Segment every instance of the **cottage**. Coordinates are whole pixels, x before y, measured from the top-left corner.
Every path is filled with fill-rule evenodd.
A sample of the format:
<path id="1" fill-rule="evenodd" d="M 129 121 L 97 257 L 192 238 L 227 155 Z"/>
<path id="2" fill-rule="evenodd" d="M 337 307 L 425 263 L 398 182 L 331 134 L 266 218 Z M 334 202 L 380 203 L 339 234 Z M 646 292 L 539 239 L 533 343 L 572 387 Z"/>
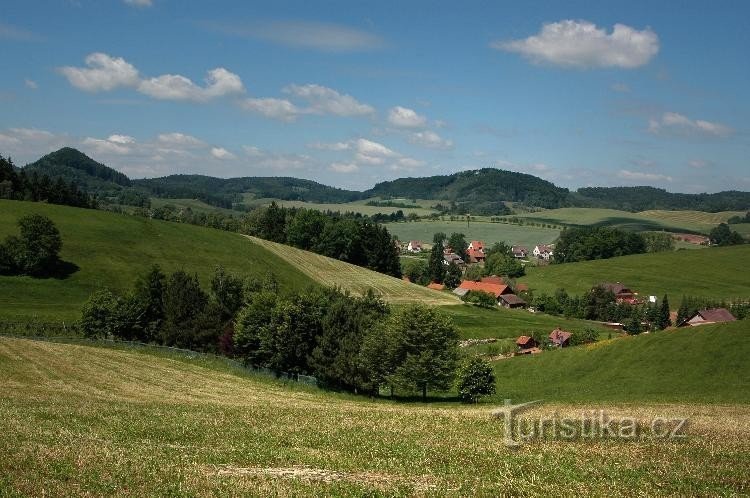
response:
<path id="1" fill-rule="evenodd" d="M 509 286 L 500 284 L 493 283 L 479 282 L 464 280 L 454 291 L 455 295 L 463 296 L 470 291 L 480 291 L 489 293 L 495 296 L 497 300 L 502 295 L 512 294 L 512 290 Z"/>
<path id="2" fill-rule="evenodd" d="M 517 259 L 524 259 L 524 258 L 528 257 L 528 251 L 527 247 L 523 246 L 512 246 L 511 251 L 512 255 Z"/>
<path id="3" fill-rule="evenodd" d="M 736 319 L 726 308 L 714 308 L 712 309 L 706 309 L 700 310 L 693 316 L 679 325 L 681 326 L 696 326 L 717 323 L 736 321 Z"/>
<path id="4" fill-rule="evenodd" d="M 486 258 L 484 251 L 484 246 L 482 241 L 473 240 L 475 241 L 471 241 L 467 249 L 467 253 L 468 259 L 470 263 L 483 263 Z"/>
<path id="5" fill-rule="evenodd" d="M 552 344 L 557 347 L 565 347 L 569 346 L 569 342 L 572 335 L 571 333 L 566 331 L 562 330 L 558 327 L 549 334 L 549 338 Z"/>
<path id="6" fill-rule="evenodd" d="M 449 253 L 444 253 L 443 264 L 447 266 L 454 263 L 459 266 L 465 266 L 465 261 L 460 257 L 456 254 L 448 252 Z"/>
<path id="7" fill-rule="evenodd" d="M 513 294 L 505 294 L 499 296 L 499 304 L 504 307 L 509 309 L 514 308 L 525 308 L 527 304 L 523 299 Z"/>
<path id="8" fill-rule="evenodd" d="M 407 247 L 407 251 L 415 253 L 418 253 L 422 251 L 422 246 L 421 242 L 414 240 L 413 240 L 408 243 Z"/>
<path id="9" fill-rule="evenodd" d="M 607 282 L 602 282 L 597 286 L 613 293 L 617 302 L 622 302 L 632 304 L 638 304 L 637 293 L 636 293 L 620 282 L 613 283 Z"/>
<path id="10" fill-rule="evenodd" d="M 553 256 L 553 247 L 549 245 L 536 245 L 533 250 L 533 254 L 537 259 L 550 260 Z"/>
<path id="11" fill-rule="evenodd" d="M 516 341 L 516 345 L 519 347 L 518 354 L 535 354 L 541 352 L 541 349 L 538 348 L 538 343 L 530 336 L 524 336 L 519 337 Z"/>

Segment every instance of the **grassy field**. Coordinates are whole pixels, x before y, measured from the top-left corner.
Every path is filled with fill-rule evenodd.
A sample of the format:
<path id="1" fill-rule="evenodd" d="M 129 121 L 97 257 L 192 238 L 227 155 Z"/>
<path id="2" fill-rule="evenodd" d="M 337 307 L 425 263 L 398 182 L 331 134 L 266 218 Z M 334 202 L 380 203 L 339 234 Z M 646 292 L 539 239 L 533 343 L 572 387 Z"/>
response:
<path id="1" fill-rule="evenodd" d="M 535 245 L 552 243 L 559 235 L 559 230 L 538 227 L 522 226 L 501 223 L 479 222 L 473 222 L 467 227 L 466 221 L 433 221 L 424 220 L 417 222 L 410 222 L 390 223 L 386 224 L 389 231 L 403 241 L 414 240 L 431 243 L 436 232 L 443 232 L 449 235 L 454 232 L 463 233 L 467 240 L 482 240 L 487 246 L 500 241 L 515 245 L 525 245 L 531 250 Z"/>
<path id="2" fill-rule="evenodd" d="M 433 205 L 438 201 L 418 200 L 415 205 L 420 206 L 415 208 L 406 208 L 379 206 L 368 206 L 366 203 L 371 200 L 379 200 L 377 199 L 368 199 L 346 203 L 317 203 L 301 201 L 294 201 L 266 198 L 254 199 L 251 194 L 246 194 L 244 203 L 251 206 L 263 205 L 267 205 L 274 201 L 278 204 L 287 207 L 292 207 L 312 209 L 323 211 L 342 212 L 352 212 L 370 216 L 380 213 L 385 214 L 389 214 L 401 210 L 407 216 L 412 213 L 422 216 L 426 216 L 437 211 L 428 208 Z M 411 199 L 393 199 L 394 202 L 400 202 L 408 205 L 414 204 Z"/>
<path id="3" fill-rule="evenodd" d="M 565 288 L 569 293 L 582 294 L 601 281 L 625 283 L 643 296 L 654 295 L 660 297 L 667 293 L 675 310 L 682 295 L 702 296 L 715 299 L 750 298 L 750 282 L 747 277 L 750 266 L 750 245 L 731 247 L 624 256 L 605 260 L 580 262 L 527 268 L 528 275 L 518 280 L 527 283 L 534 292 L 552 293 L 558 288 Z"/>
<path id="4" fill-rule="evenodd" d="M 155 220 L 106 212 L 35 203 L 0 200 L 0 239 L 9 234 L 17 233 L 16 220 L 23 215 L 37 213 L 50 217 L 61 231 L 63 242 L 61 258 L 81 268 L 66 279 L 38 279 L 27 277 L 0 276 L 0 320 L 33 321 L 70 321 L 78 318 L 80 307 L 94 290 L 107 287 L 115 291 L 123 291 L 130 288 L 138 275 L 146 271 L 152 264 L 157 263 L 167 272 L 180 269 L 197 273 L 203 284 L 207 285 L 216 265 L 221 264 L 228 270 L 244 276 L 263 276 L 268 270 L 275 273 L 282 288 L 287 290 L 313 284 L 311 279 L 276 255 L 236 234 L 207 228 Z"/>
<path id="5" fill-rule="evenodd" d="M 152 197 L 150 199 L 152 208 L 157 208 L 169 205 L 179 208 L 189 208 L 194 212 L 210 213 L 215 212 L 226 214 L 231 214 L 239 217 L 242 213 L 234 210 L 217 207 L 196 199 L 172 199 Z"/>
<path id="6" fill-rule="evenodd" d="M 645 402 L 658 403 L 750 403 L 750 321 L 739 321 L 734 323 L 670 330 L 637 336 L 628 336 L 586 346 L 546 352 L 534 357 L 517 357 L 497 362 L 495 370 L 501 395 L 515 400 L 542 399 L 570 403 L 610 402 L 627 403 Z"/>
<path id="7" fill-rule="evenodd" d="M 750 223 L 744 223 L 740 224 L 734 224 L 730 225 L 730 228 L 735 231 L 736 231 L 742 235 L 746 238 L 750 238 Z"/>
<path id="8" fill-rule="evenodd" d="M 459 299 L 450 294 L 433 290 L 354 265 L 299 249 L 248 236 L 250 240 L 276 254 L 314 280 L 327 286 L 337 286 L 356 295 L 363 295 L 368 289 L 372 289 L 383 297 L 388 302 L 394 304 L 404 304 L 417 302 L 432 305 L 459 304 Z"/>
<path id="9" fill-rule="evenodd" d="M 730 212 L 710 213 L 695 211 L 669 211 L 655 210 L 636 213 L 616 210 L 595 208 L 562 208 L 531 213 L 518 214 L 518 217 L 545 223 L 558 223 L 570 225 L 607 225 L 635 231 L 659 230 L 697 232 L 708 233 L 714 226 L 741 212 Z"/>
<path id="10" fill-rule="evenodd" d="M 0 338 L 0 491 L 7 496 L 121 495 L 126 496 L 245 496 L 482 495 L 563 496 L 740 495 L 749 492 L 747 476 L 750 450 L 750 409 L 747 405 L 635 404 L 648 381 L 661 385 L 659 362 L 653 361 L 641 377 L 634 368 L 629 377 L 617 378 L 601 364 L 593 376 L 562 368 L 536 381 L 503 374 L 514 367 L 519 374 L 539 372 L 525 367 L 533 362 L 552 366 L 557 356 L 571 355 L 570 351 L 509 360 L 498 368 L 501 392 L 518 392 L 520 399 L 531 399 L 542 390 L 549 393 L 548 403 L 524 413 L 524 417 L 577 416 L 601 408 L 612 418 L 633 417 L 645 428 L 653 417 L 690 417 L 686 439 L 662 440 L 647 433 L 635 440 L 612 438 L 538 439 L 513 449 L 503 445 L 503 421 L 489 416 L 490 404 L 468 407 L 445 403 L 430 404 L 371 401 L 231 373 L 182 360 L 114 349 Z M 621 392 L 631 386 L 630 404 L 561 405 L 553 400 L 568 397 L 574 378 L 593 381 Z M 729 384 L 700 379 L 720 391 L 737 388 L 736 398 L 750 393 L 744 376 L 712 372 L 713 378 Z M 692 374 L 676 385 L 690 398 Z M 633 345 L 660 339 L 656 336 L 631 339 Z M 747 350 L 736 366 L 747 369 Z M 696 345 L 718 345 L 723 342 L 714 338 Z M 605 360 L 619 361 L 615 354 Z"/>

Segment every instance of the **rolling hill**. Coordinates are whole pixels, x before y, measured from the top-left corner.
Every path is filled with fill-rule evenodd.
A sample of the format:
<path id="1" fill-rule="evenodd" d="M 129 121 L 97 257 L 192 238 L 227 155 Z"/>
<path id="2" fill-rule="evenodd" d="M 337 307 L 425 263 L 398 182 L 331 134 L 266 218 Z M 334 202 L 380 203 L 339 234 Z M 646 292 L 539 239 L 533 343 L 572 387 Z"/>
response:
<path id="1" fill-rule="evenodd" d="M 643 296 L 655 295 L 661 298 L 665 293 L 669 296 L 672 307 L 676 308 L 682 295 L 700 296 L 717 300 L 737 298 L 750 299 L 750 287 L 747 270 L 750 265 L 750 245 L 718 247 L 697 251 L 682 251 L 624 256 L 610 259 L 550 265 L 542 267 L 529 267 L 527 276 L 518 280 L 528 284 L 535 293 L 545 292 L 551 295 L 558 288 L 563 288 L 572 294 L 582 294 L 599 282 L 623 282 Z"/>
<path id="2" fill-rule="evenodd" d="M 96 193 L 117 191 L 125 187 L 131 187 L 131 180 L 124 174 L 94 160 L 76 149 L 65 147 L 49 154 L 30 164 L 26 165 L 23 169 L 27 174 L 35 173 L 46 174 L 54 179 L 59 177 L 69 182 L 74 181 L 77 185 L 91 194 Z"/>

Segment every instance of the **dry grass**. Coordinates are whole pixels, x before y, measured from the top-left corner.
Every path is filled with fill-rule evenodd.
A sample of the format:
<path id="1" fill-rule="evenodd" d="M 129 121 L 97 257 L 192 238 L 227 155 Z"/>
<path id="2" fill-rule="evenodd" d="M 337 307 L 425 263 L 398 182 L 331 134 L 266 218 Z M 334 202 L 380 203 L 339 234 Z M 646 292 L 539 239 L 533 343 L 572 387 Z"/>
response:
<path id="1" fill-rule="evenodd" d="M 421 303 L 432 305 L 441 305 L 460 304 L 460 300 L 451 294 L 433 290 L 357 266 L 313 253 L 288 246 L 253 237 L 247 237 L 255 243 L 271 251 L 316 281 L 328 286 L 337 286 L 356 295 L 363 295 L 367 290 L 371 289 L 382 296 L 387 302 L 394 304 Z"/>
<path id="2" fill-rule="evenodd" d="M 159 495 L 270 496 L 386 494 L 390 495 L 597 495 L 726 495 L 747 493 L 750 470 L 750 408 L 743 406 L 659 405 L 643 406 L 542 406 L 524 414 L 528 417 L 556 412 L 573 416 L 583 410 L 602 408 L 615 415 L 647 420 L 654 416 L 691 416 L 688 439 L 680 441 L 621 440 L 536 441 L 512 450 L 502 444 L 503 424 L 489 415 L 490 406 L 474 407 L 377 402 L 208 369 L 180 360 L 127 351 L 1 338 L 0 353 L 0 495 L 63 496 Z"/>

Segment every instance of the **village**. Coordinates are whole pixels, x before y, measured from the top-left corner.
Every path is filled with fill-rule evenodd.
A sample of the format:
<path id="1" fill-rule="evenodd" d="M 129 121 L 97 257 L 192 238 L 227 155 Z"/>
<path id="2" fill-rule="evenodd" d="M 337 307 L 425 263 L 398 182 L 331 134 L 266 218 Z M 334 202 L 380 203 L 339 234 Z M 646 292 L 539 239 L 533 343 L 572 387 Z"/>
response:
<path id="1" fill-rule="evenodd" d="M 469 242 L 462 258 L 445 239 L 441 243 L 443 247 L 442 263 L 446 268 L 458 267 L 461 272 L 461 282 L 451 288 L 444 282 L 430 281 L 425 287 L 438 291 L 451 292 L 466 302 L 478 303 L 469 297 L 480 295 L 494 306 L 510 309 L 518 309 L 533 313 L 540 312 L 523 298 L 529 295 L 529 287 L 523 283 L 516 283 L 513 279 L 497 275 L 482 275 L 487 256 L 485 243 L 479 239 Z M 547 349 L 571 347 L 573 333 L 557 327 L 547 334 L 530 333 L 518 337 L 515 342 L 516 350 L 505 356 L 501 355 L 496 358 L 538 354 Z M 668 325 L 676 327 L 692 327 L 738 320 L 727 308 L 701 308 L 689 316 L 679 318 L 677 312 L 669 311 Z M 657 305 L 657 296 L 640 297 L 638 292 L 620 282 L 601 282 L 592 287 L 590 293 L 600 289 L 613 295 L 616 304 L 634 306 L 648 304 Z M 537 244 L 530 251 L 527 246 L 515 245 L 509 247 L 509 255 L 522 264 L 545 265 L 554 261 L 554 244 Z M 424 255 L 431 252 L 433 246 L 417 240 L 411 240 L 405 243 L 395 242 L 402 255 Z M 599 325 L 619 335 L 627 335 L 626 325 L 618 321 L 600 321 Z M 497 339 L 466 340 L 463 347 L 493 342 Z M 679 234 L 694 244 L 707 244 L 703 237 L 695 236 L 691 240 L 687 234 Z M 649 332 L 648 323 L 643 322 L 644 334 Z M 405 274 L 404 280 L 411 281 Z"/>

